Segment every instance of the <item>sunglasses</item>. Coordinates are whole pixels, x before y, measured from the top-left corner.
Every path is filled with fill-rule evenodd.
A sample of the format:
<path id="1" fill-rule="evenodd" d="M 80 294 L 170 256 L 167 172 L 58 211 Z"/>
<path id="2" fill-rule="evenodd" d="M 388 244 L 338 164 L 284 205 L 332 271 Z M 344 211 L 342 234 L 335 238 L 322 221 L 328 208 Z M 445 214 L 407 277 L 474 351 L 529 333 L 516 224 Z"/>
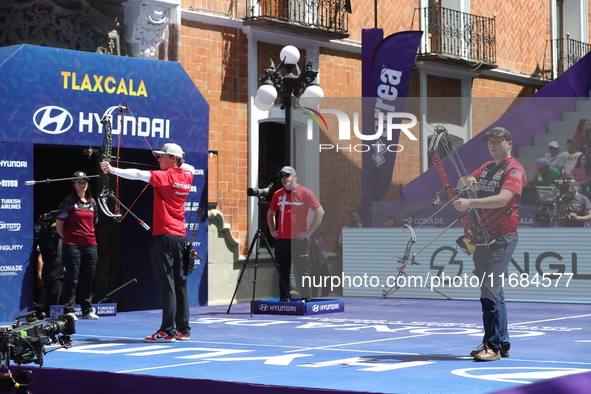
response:
<path id="1" fill-rule="evenodd" d="M 292 174 L 282 173 L 279 175 L 280 179 L 287 178 L 289 178 L 291 175 Z"/>
<path id="2" fill-rule="evenodd" d="M 508 139 L 503 130 L 495 129 L 488 131 L 486 134 L 489 138 L 494 136 L 495 137 L 504 138 L 502 139 L 508 140 Z"/>

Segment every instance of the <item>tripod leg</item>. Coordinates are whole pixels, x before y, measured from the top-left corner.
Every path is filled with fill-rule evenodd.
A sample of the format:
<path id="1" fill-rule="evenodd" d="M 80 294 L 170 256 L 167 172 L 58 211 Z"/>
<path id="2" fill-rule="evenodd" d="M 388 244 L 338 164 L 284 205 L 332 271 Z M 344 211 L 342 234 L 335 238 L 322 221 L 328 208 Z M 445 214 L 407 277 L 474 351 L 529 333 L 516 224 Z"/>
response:
<path id="1" fill-rule="evenodd" d="M 261 230 L 258 230 L 262 232 L 261 233 L 262 237 L 261 237 L 268 252 L 272 260 L 280 281 L 280 286 L 285 290 L 285 294 L 290 294 L 290 290 L 288 285 L 287 285 L 283 279 L 279 270 L 279 268 L 275 258 L 271 250 L 268 242 Z"/>
<path id="2" fill-rule="evenodd" d="M 248 253 L 242 268 L 241 272 L 237 281 L 237 284 L 233 295 L 227 310 L 228 315 L 229 314 L 240 284 L 244 273 L 249 261 L 249 259 L 255 246 L 256 244 L 257 246 L 257 237 L 255 237 L 251 243 Z"/>
<path id="3" fill-rule="evenodd" d="M 257 275 L 258 267 L 258 263 L 260 239 L 262 236 L 264 239 L 264 235 L 261 231 L 261 234 L 257 231 L 255 238 L 256 245 L 255 250 L 255 262 L 253 266 L 254 267 L 253 286 L 252 296 L 251 309 L 251 317 L 253 317 L 254 313 L 254 305 L 256 289 Z"/>

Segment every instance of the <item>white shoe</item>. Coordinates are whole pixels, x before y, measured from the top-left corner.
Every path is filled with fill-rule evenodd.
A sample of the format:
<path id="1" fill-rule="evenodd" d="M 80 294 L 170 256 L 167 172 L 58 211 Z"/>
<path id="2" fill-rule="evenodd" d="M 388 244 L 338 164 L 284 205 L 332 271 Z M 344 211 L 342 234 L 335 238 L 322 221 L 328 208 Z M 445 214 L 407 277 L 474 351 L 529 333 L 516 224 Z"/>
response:
<path id="1" fill-rule="evenodd" d="M 99 319 L 99 317 L 95 312 L 95 308 L 91 308 L 93 309 L 88 313 L 81 316 L 82 319 L 95 320 Z"/>
<path id="2" fill-rule="evenodd" d="M 75 321 L 79 320 L 78 319 L 74 313 L 72 312 L 65 315 L 72 317 L 73 320 Z"/>

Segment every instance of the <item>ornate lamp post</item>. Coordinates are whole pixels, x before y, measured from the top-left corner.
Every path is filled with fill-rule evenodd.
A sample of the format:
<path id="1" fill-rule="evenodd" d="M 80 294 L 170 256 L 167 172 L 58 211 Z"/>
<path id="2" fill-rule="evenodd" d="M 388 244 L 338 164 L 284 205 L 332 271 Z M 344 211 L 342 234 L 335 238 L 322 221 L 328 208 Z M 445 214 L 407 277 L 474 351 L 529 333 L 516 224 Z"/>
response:
<path id="1" fill-rule="evenodd" d="M 274 104 L 279 95 L 281 102 L 281 109 L 285 109 L 285 157 L 288 165 L 293 165 L 291 152 L 292 138 L 291 134 L 292 128 L 292 116 L 291 111 L 295 103 L 294 98 L 299 98 L 299 107 L 316 107 L 325 95 L 317 81 L 318 71 L 314 70 L 311 61 L 306 64 L 301 72 L 297 64 L 300 58 L 299 50 L 290 45 L 283 48 L 280 54 L 281 62 L 277 68 L 272 60 L 269 68 L 264 70 L 260 79 L 261 83 L 254 101 L 256 107 L 263 111 L 269 110 Z M 280 73 L 285 68 L 285 74 Z M 296 74 L 292 73 L 295 67 Z"/>

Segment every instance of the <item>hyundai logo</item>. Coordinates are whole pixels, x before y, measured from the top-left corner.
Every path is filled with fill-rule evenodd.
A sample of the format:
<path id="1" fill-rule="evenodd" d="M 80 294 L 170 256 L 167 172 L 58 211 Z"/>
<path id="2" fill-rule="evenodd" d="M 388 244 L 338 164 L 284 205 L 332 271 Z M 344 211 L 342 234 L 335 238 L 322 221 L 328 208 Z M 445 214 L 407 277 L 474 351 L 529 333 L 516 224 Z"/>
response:
<path id="1" fill-rule="evenodd" d="M 41 131 L 48 134 L 62 134 L 69 130 L 73 124 L 73 118 L 69 112 L 61 107 L 53 106 L 45 106 L 36 111 L 33 117 L 34 125 Z"/>
<path id="2" fill-rule="evenodd" d="M 261 312 L 265 312 L 266 311 L 270 308 L 269 307 L 267 304 L 260 304 L 258 308 Z"/>

